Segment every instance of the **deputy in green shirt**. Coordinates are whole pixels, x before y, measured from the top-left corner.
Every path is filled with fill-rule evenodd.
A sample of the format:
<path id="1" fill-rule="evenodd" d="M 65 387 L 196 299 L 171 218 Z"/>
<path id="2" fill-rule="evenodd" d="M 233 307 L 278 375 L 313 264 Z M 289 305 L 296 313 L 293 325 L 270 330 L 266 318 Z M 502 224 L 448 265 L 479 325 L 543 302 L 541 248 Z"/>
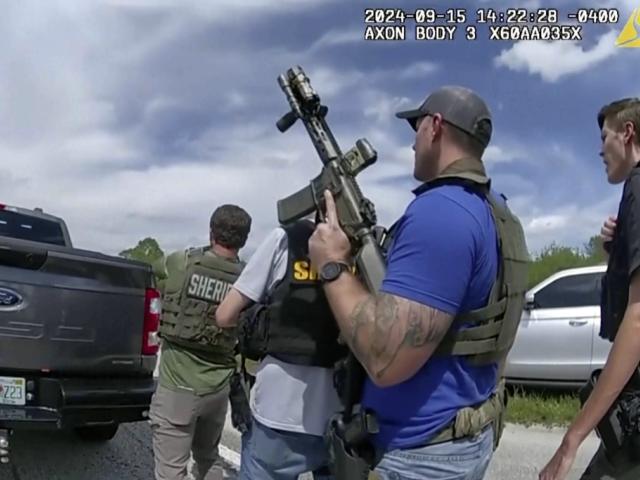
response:
<path id="1" fill-rule="evenodd" d="M 172 253 L 156 262 L 153 266 L 163 298 L 159 332 L 162 340 L 158 386 L 152 400 L 150 416 L 152 430 L 156 480 L 182 480 L 188 478 L 187 466 L 192 452 L 194 460 L 192 475 L 197 480 L 222 480 L 223 474 L 218 455 L 218 445 L 224 425 L 228 406 L 229 384 L 236 366 L 234 351 L 236 340 L 233 331 L 218 328 L 213 320 L 216 309 L 244 267 L 238 256 L 239 250 L 245 245 L 251 226 L 251 218 L 246 211 L 236 205 L 222 205 L 214 211 L 210 221 L 210 245 Z"/>

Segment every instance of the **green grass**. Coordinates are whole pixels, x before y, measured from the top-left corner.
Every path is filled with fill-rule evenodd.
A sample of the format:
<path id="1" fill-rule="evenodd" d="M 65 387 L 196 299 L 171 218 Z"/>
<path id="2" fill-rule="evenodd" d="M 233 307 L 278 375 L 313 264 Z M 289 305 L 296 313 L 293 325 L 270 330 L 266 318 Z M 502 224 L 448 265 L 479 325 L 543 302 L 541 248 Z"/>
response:
<path id="1" fill-rule="evenodd" d="M 510 389 L 509 400 L 507 411 L 506 421 L 525 425 L 540 424 L 547 426 L 556 426 L 565 427 L 573 420 L 580 408 L 580 402 L 576 391 L 560 390 L 526 389 L 516 387 Z"/>

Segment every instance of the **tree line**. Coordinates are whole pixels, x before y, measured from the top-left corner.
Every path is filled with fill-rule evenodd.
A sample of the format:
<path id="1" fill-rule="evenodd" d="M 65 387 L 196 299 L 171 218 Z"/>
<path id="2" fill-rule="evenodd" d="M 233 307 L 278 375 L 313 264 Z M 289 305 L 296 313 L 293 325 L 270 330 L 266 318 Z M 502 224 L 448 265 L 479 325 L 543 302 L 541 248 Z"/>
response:
<path id="1" fill-rule="evenodd" d="M 606 262 L 601 240 L 599 236 L 593 236 L 580 248 L 574 248 L 557 244 L 553 242 L 545 247 L 537 254 L 531 256 L 529 267 L 529 288 L 553 274 L 564 269 L 596 265 Z M 119 256 L 144 262 L 151 264 L 162 257 L 164 253 L 157 241 L 151 237 L 146 237 L 138 242 L 134 247 L 120 251 Z"/>

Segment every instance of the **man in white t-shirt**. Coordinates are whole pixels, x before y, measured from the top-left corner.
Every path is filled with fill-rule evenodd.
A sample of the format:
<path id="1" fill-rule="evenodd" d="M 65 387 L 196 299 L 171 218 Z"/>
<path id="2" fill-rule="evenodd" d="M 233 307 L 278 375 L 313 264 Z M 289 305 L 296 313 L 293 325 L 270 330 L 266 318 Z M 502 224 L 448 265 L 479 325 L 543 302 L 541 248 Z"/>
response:
<path id="1" fill-rule="evenodd" d="M 333 479 L 328 469 L 328 453 L 323 437 L 329 420 L 341 407 L 333 382 L 333 365 L 338 358 L 346 354 L 346 348 L 337 343 L 339 331 L 314 270 L 308 261 L 308 240 L 314 229 L 313 221 L 301 220 L 291 227 L 274 229 L 264 240 L 252 256 L 241 275 L 216 311 L 216 323 L 223 328 L 237 325 L 241 311 L 253 304 L 265 303 L 269 305 L 268 353 L 261 361 L 251 393 L 250 403 L 253 419 L 251 428 L 243 435 L 240 480 L 296 480 L 301 473 L 313 471 L 315 480 Z"/>

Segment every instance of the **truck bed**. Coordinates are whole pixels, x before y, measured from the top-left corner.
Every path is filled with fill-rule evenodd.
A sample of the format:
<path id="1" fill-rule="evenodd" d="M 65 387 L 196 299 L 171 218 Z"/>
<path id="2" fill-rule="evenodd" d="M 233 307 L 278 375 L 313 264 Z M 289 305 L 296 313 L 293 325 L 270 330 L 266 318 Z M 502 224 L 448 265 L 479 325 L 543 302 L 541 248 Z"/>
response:
<path id="1" fill-rule="evenodd" d="M 83 250 L 0 236 L 0 368 L 4 374 L 36 371 L 52 375 L 147 375 L 151 373 L 141 353 L 145 304 L 145 289 L 151 286 L 152 278 L 150 267 L 143 263 Z"/>

